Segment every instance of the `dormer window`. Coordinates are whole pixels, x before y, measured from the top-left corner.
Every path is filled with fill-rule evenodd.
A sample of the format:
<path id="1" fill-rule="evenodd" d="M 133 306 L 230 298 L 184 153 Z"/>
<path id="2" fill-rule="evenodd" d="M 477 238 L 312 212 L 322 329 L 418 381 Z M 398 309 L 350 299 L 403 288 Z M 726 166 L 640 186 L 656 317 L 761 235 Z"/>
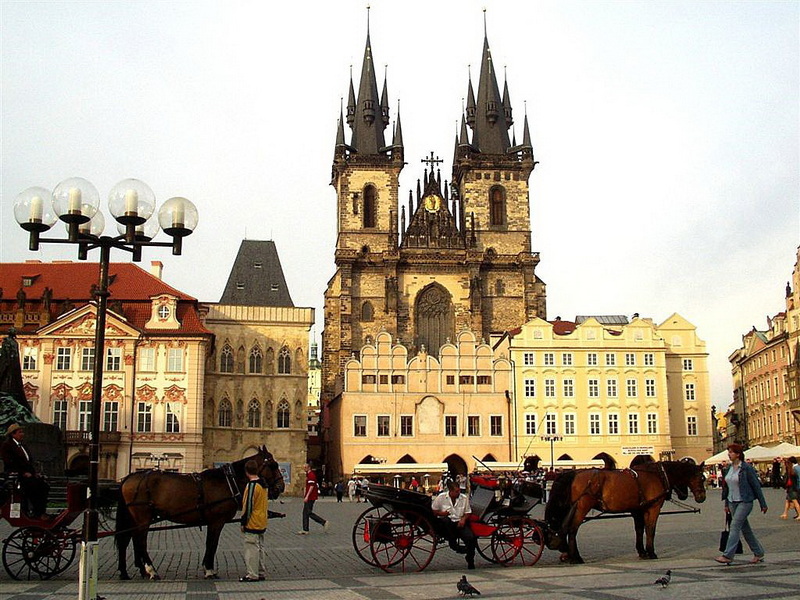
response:
<path id="1" fill-rule="evenodd" d="M 22 282 L 23 287 L 29 287 L 33 285 L 34 279 L 33 277 L 23 277 Z"/>
<path id="2" fill-rule="evenodd" d="M 274 283 L 271 286 L 271 291 L 276 292 L 280 289 L 279 288 L 278 284 Z"/>
<path id="3" fill-rule="evenodd" d="M 168 306 L 163 305 L 158 308 L 158 315 L 161 320 L 166 320 L 170 317 L 171 312 Z"/>
<path id="4" fill-rule="evenodd" d="M 254 266 L 255 269 L 262 269 L 263 267 L 263 263 L 260 261 L 256 261 L 253 266 Z"/>
<path id="5" fill-rule="evenodd" d="M 245 286 L 243 282 L 237 282 L 236 285 L 237 290 L 244 290 Z"/>

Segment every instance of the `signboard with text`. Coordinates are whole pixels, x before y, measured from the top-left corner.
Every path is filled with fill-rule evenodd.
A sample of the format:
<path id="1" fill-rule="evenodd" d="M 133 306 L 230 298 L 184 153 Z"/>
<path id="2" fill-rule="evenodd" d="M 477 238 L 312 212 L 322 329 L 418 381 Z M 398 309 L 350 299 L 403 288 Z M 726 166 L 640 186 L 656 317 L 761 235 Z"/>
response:
<path id="1" fill-rule="evenodd" d="M 654 454 L 654 446 L 622 446 L 622 455 L 650 455 Z"/>

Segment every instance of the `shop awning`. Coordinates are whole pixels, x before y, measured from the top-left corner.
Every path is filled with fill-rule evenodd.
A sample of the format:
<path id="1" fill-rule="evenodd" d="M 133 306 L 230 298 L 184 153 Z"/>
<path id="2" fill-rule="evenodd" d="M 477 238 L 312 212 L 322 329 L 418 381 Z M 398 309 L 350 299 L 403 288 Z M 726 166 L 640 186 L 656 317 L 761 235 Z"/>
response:
<path id="1" fill-rule="evenodd" d="M 405 473 L 422 474 L 426 473 L 433 474 L 440 474 L 449 470 L 447 463 L 392 463 L 394 464 L 383 463 L 379 464 L 358 464 L 354 466 L 353 471 L 356 474 L 386 474 Z"/>

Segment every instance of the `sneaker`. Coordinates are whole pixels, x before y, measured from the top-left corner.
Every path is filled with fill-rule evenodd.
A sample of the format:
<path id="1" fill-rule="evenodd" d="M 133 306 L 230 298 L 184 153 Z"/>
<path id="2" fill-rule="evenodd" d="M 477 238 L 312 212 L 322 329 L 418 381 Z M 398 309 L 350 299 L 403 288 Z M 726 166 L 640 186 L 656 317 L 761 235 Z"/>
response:
<path id="1" fill-rule="evenodd" d="M 330 523 L 329 521 L 325 521 L 324 525 L 323 523 L 323 528 L 325 533 L 328 533 L 330 528 Z"/>
<path id="2" fill-rule="evenodd" d="M 309 533 L 309 531 L 301 530 L 296 532 L 297 535 L 308 535 Z"/>
<path id="3" fill-rule="evenodd" d="M 242 577 L 240 577 L 239 580 L 241 582 L 257 582 L 258 580 L 257 578 L 253 578 L 246 576 Z"/>

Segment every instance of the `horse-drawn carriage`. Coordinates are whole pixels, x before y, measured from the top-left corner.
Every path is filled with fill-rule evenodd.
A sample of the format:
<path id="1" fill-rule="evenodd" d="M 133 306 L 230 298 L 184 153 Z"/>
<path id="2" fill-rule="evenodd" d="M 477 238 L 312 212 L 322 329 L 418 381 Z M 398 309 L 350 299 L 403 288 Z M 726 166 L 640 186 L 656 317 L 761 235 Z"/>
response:
<path id="1" fill-rule="evenodd" d="M 373 506 L 362 513 L 355 522 L 352 533 L 352 540 L 355 551 L 361 559 L 388 572 L 421 571 L 427 567 L 439 546 L 450 542 L 444 527 L 431 508 L 432 498 L 426 494 L 384 485 L 370 484 L 365 495 Z M 467 522 L 477 540 L 477 552 L 488 561 L 505 565 L 517 564 L 532 565 L 537 562 L 544 548 L 544 533 L 539 522 L 527 516 L 531 509 L 542 501 L 542 489 L 538 484 L 493 476 L 472 476 L 470 501 L 472 513 Z"/>

